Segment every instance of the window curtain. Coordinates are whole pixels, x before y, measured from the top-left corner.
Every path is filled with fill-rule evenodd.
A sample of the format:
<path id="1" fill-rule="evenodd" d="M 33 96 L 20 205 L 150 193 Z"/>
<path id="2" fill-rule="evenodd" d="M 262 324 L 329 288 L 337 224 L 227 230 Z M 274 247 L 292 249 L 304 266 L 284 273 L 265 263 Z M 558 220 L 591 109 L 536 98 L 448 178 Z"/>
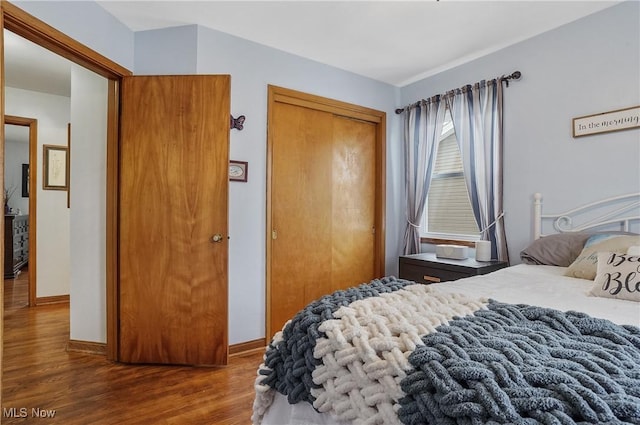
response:
<path id="1" fill-rule="evenodd" d="M 483 81 L 447 93 L 446 102 L 451 112 L 452 119 L 462 158 L 465 180 L 468 190 L 473 211 L 481 232 L 481 239 L 492 241 L 492 258 L 508 262 L 508 254 L 503 215 L 503 139 L 502 128 L 503 106 L 503 87 L 501 78 L 488 81 Z"/>
<path id="2" fill-rule="evenodd" d="M 439 95 L 428 100 L 421 101 L 409 107 L 404 120 L 405 193 L 406 197 L 407 223 L 404 238 L 404 255 L 420 253 L 420 225 L 425 207 L 426 198 L 429 188 L 444 119 L 445 103 Z"/>

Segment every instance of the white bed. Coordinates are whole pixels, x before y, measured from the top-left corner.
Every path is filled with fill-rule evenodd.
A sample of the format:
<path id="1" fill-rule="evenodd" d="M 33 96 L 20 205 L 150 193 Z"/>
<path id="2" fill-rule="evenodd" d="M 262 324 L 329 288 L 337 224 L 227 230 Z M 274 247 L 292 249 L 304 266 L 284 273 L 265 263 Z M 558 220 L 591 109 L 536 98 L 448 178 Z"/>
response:
<path id="1" fill-rule="evenodd" d="M 469 295 L 482 296 L 498 299 L 504 302 L 520 304 L 531 304 L 565 311 L 570 310 L 582 311 L 593 316 L 610 320 L 618 324 L 640 326 L 640 302 L 590 296 L 589 293 L 594 281 L 563 276 L 566 268 L 554 266 L 532 265 L 520 264 L 497 271 L 489 275 L 432 285 L 443 291 L 454 292 L 463 292 Z"/>
<path id="2" fill-rule="evenodd" d="M 520 264 L 486 275 L 429 285 L 431 291 L 452 294 L 463 293 L 467 296 L 480 299 L 494 299 L 504 303 L 533 305 L 563 311 L 575 311 L 582 312 L 594 317 L 608 320 L 619 325 L 631 325 L 640 328 L 640 302 L 594 296 L 589 293 L 595 282 L 590 280 L 564 276 L 567 268 L 557 266 Z M 354 421 L 341 421 L 329 413 L 319 413 L 309 403 L 303 402 L 289 404 L 287 397 L 275 391 L 270 391 L 264 416 L 260 415 L 265 406 L 264 389 L 259 387 L 260 377 L 256 386 L 258 396 L 254 407 L 254 423 L 260 423 L 264 425 L 279 425 L 292 424 L 307 425 L 322 424 L 345 425 Z M 546 217 L 554 219 L 557 231 L 572 231 L 572 221 L 567 213 L 541 216 L 540 196 L 535 196 L 536 223 Z M 603 223 L 609 224 L 613 222 L 612 213 L 607 213 L 603 218 L 592 219 L 583 227 L 575 227 L 580 231 L 589 230 Z M 622 222 L 625 230 L 629 230 L 629 221 L 638 218 L 626 216 L 614 222 Z M 534 225 L 535 238 L 541 237 L 541 226 Z M 373 419 L 370 423 L 389 423 L 378 415 L 377 419 Z M 570 213 L 581 212 L 579 208 L 568 212 Z M 623 207 L 623 213 L 629 210 L 629 207 Z M 359 423 L 369 423 L 365 421 L 355 421 Z"/>

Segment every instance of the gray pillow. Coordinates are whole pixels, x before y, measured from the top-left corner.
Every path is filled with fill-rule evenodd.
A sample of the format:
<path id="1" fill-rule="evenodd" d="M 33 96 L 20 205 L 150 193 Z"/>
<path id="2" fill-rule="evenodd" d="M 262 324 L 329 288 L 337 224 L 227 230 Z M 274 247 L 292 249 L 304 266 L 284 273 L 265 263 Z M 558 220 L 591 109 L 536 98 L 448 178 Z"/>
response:
<path id="1" fill-rule="evenodd" d="M 567 267 L 573 263 L 582 250 L 586 241 L 593 234 L 584 232 L 585 233 L 570 233 L 554 234 L 542 237 L 536 240 L 532 243 L 520 253 L 521 260 L 526 264 L 541 265 L 549 265 Z"/>
<path id="2" fill-rule="evenodd" d="M 638 234 L 621 231 L 600 231 L 598 232 L 573 232 L 554 234 L 542 237 L 532 243 L 520 253 L 520 257 L 523 263 L 537 265 L 549 265 L 565 267 L 569 267 L 581 253 L 588 238 L 597 234 L 624 235 L 636 235 Z"/>

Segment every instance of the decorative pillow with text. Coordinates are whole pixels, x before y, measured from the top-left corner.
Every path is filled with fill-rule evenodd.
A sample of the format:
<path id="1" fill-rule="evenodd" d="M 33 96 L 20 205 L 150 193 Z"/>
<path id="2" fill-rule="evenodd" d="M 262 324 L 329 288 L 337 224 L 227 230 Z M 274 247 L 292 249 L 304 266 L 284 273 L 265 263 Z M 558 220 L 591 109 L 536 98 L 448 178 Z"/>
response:
<path id="1" fill-rule="evenodd" d="M 610 252 L 599 252 L 597 256 L 597 274 L 592 288 L 590 294 L 595 296 L 628 300 L 640 302 L 640 256 Z"/>
<path id="2" fill-rule="evenodd" d="M 596 277 L 598 257 L 598 252 L 607 252 L 626 253 L 630 246 L 640 245 L 640 236 L 624 236 L 599 234 L 590 237 L 585 244 L 580 254 L 568 268 L 565 273 L 566 276 L 592 280 Z"/>

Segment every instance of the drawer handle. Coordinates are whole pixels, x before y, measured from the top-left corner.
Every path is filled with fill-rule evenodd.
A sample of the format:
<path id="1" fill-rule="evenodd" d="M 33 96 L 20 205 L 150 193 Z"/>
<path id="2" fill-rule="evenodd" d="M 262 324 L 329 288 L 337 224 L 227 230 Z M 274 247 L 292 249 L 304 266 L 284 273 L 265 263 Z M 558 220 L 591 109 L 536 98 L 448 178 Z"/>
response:
<path id="1" fill-rule="evenodd" d="M 441 282 L 441 279 L 439 278 L 426 275 L 424 277 L 423 275 L 423 280 L 434 283 L 438 283 Z"/>

